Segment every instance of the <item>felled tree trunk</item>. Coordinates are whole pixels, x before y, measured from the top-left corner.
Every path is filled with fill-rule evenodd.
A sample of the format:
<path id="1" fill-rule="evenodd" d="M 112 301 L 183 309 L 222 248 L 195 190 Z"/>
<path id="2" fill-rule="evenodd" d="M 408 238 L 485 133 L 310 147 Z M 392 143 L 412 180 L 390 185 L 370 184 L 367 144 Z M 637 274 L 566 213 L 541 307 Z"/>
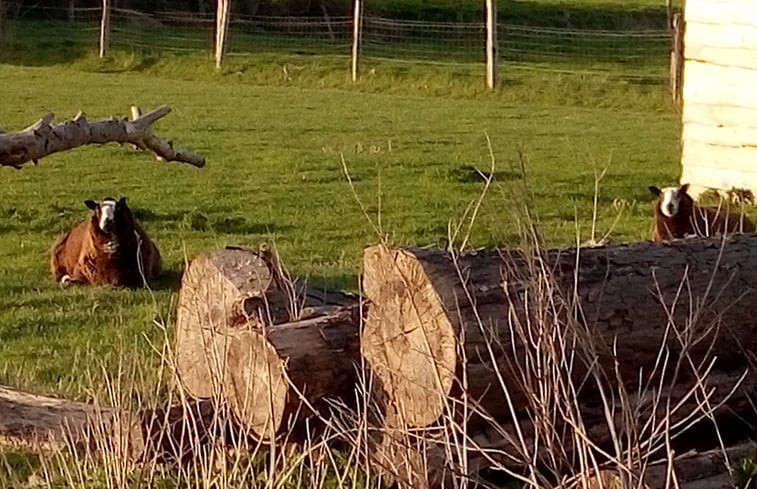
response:
<path id="1" fill-rule="evenodd" d="M 161 160 L 183 162 L 198 167 L 204 166 L 205 158 L 189 150 L 174 148 L 172 141 L 166 141 L 153 134 L 151 125 L 156 121 L 168 114 L 172 109 L 165 105 L 143 115 L 137 107 L 132 107 L 132 120 L 121 118 L 104 119 L 90 122 L 81 111 L 74 119 L 57 124 L 52 124 L 53 114 L 49 113 L 33 125 L 19 132 L 4 133 L 0 132 L 0 166 L 9 166 L 17 168 L 30 161 L 37 163 L 39 159 L 54 153 L 71 149 L 88 144 L 101 144 L 113 142 L 124 144 L 131 144 L 141 149 L 150 150 Z"/>
<path id="2" fill-rule="evenodd" d="M 466 478 L 477 480 L 487 468 L 507 469 L 517 473 L 524 473 L 526 467 L 532 464 L 543 470 L 542 476 L 553 477 L 554 463 L 547 467 L 544 462 L 555 456 L 563 465 L 558 473 L 560 478 L 576 472 L 579 462 L 579 452 L 587 448 L 587 444 L 548 446 L 544 444 L 544 433 L 539 434 L 533 424 L 522 421 L 516 424 L 502 420 L 491 426 L 474 428 L 466 432 L 465 441 L 458 432 L 457 442 L 440 435 L 441 429 L 429 437 L 429 428 L 415 430 L 395 429 L 400 423 L 390 419 L 382 424 L 389 429 L 374 437 L 369 454 L 369 461 L 388 487 L 396 483 L 401 487 L 424 489 L 455 486 L 454 479 Z M 735 428 L 727 426 L 732 420 L 716 417 L 714 427 L 710 419 L 703 421 L 686 433 L 684 440 L 673 437 L 672 450 L 676 457 L 674 464 L 674 476 L 686 487 L 711 487 L 700 481 L 729 480 L 728 467 L 720 447 L 723 442 L 731 464 L 743 457 L 754 458 L 755 443 L 743 441 L 752 438 L 754 431 L 749 429 L 749 421 L 738 422 L 736 430 L 726 434 L 721 431 Z M 672 486 L 667 483 L 668 472 L 666 447 L 663 441 L 665 434 L 661 431 L 657 437 L 657 450 L 652 452 L 645 448 L 634 453 L 630 459 L 620 457 L 632 472 L 623 474 L 631 483 L 604 487 L 646 487 L 650 489 L 664 489 Z M 607 422 L 597 413 L 585 412 L 585 431 L 581 430 L 592 442 L 615 455 Z M 613 467 L 613 462 L 605 459 L 601 453 L 593 452 L 603 467 Z M 657 413 L 657 419 L 665 423 L 664 413 Z M 742 406 L 746 410 L 754 410 L 750 404 Z M 523 452 L 523 448 L 537 451 L 537 453 Z M 544 486 L 551 487 L 555 481 L 551 481 Z M 703 445 L 708 448 L 696 448 Z"/>
<path id="3" fill-rule="evenodd" d="M 132 463 L 186 463 L 201 459 L 211 447 L 222 445 L 234 445 L 234 437 L 238 435 L 238 426 L 211 400 L 190 401 L 149 409 L 142 409 L 132 412 L 120 410 L 115 414 L 104 432 L 90 437 L 90 443 L 96 451 L 111 453 L 123 460 L 127 460 Z"/>
<path id="4" fill-rule="evenodd" d="M 630 393 L 639 387 L 640 371 L 655 382 L 664 376 L 659 361 L 659 352 L 670 353 L 665 365 L 681 367 L 666 381 L 694 385 L 698 361 L 719 357 L 709 375 L 717 385 L 713 402 L 724 399 L 748 365 L 744 353 L 753 351 L 757 274 L 756 235 L 738 235 L 725 240 L 689 239 L 663 245 L 647 242 L 583 249 L 551 250 L 538 254 L 510 251 L 485 250 L 453 256 L 443 251 L 411 248 L 372 247 L 365 250 L 363 287 L 370 306 L 361 340 L 362 353 L 385 390 L 389 400 L 408 427 L 426 427 L 450 412 L 450 403 L 464 391 L 471 407 L 499 419 L 516 417 L 538 404 L 533 388 L 542 374 L 534 363 L 549 347 L 557 351 L 550 359 L 572 369 L 574 384 L 587 386 L 576 394 L 580 400 L 599 401 L 589 382 L 581 382 L 590 371 L 610 385 L 622 382 Z"/>
<path id="5" fill-rule="evenodd" d="M 105 454 L 135 463 L 175 461 L 186 462 L 210 445 L 227 439 L 222 436 L 234 430 L 228 418 L 217 411 L 212 401 L 193 401 L 155 408 L 130 411 L 64 399 L 32 394 L 0 386 L 0 442 L 37 448 L 57 448 L 86 445 L 96 453 Z"/>
<path id="6" fill-rule="evenodd" d="M 105 410 L 100 415 L 94 405 L 61 399 L 36 395 L 20 391 L 0 385 L 0 440 L 12 443 L 39 443 L 43 445 L 62 446 L 66 441 L 67 437 L 72 436 L 76 439 L 84 435 L 92 421 L 99 417 L 109 420 L 112 412 Z"/>
<path id="7" fill-rule="evenodd" d="M 176 329 L 176 369 L 182 386 L 195 398 L 216 398 L 226 400 L 242 426 L 258 439 L 273 441 L 277 434 L 294 422 L 294 413 L 301 420 L 311 417 L 326 397 L 342 397 L 346 390 L 354 389 L 359 353 L 360 304 L 356 296 L 316 289 L 293 281 L 269 252 L 232 247 L 197 256 L 188 266 L 184 274 L 179 295 Z"/>

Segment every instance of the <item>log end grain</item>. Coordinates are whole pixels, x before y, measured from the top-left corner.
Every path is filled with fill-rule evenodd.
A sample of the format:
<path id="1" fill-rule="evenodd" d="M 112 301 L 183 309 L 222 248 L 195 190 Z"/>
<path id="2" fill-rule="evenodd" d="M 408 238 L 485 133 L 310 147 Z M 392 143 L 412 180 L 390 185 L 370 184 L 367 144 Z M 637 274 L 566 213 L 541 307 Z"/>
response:
<path id="1" fill-rule="evenodd" d="M 284 418 L 289 388 L 289 381 L 286 374 L 284 362 L 275 349 L 262 334 L 250 331 L 241 331 L 228 343 L 223 381 L 224 394 L 232 411 L 242 426 L 248 429 L 256 438 L 270 440 L 278 430 Z"/>
<path id="2" fill-rule="evenodd" d="M 361 340 L 362 353 L 390 398 L 397 403 L 395 407 L 405 423 L 415 426 L 425 426 L 437 420 L 443 411 L 447 396 L 453 386 L 457 357 L 456 332 L 435 289 L 418 260 L 408 251 L 376 245 L 365 250 L 363 263 L 364 271 L 364 288 L 366 296 L 371 302 Z"/>

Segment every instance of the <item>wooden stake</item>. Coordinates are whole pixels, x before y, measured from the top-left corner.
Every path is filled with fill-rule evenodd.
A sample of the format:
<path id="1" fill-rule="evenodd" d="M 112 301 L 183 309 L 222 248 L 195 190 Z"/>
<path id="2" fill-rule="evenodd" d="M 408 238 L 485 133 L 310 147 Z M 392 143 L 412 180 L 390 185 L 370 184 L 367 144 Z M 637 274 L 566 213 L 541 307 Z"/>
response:
<path id="1" fill-rule="evenodd" d="M 215 54 L 215 65 L 217 69 L 221 68 L 222 61 L 225 49 L 225 44 L 229 21 L 229 6 L 230 0 L 218 0 L 216 21 Z"/>
<path id="2" fill-rule="evenodd" d="M 356 83 L 359 70 L 359 61 L 361 40 L 362 28 L 362 0 L 355 0 L 354 6 L 353 25 L 352 61 L 351 69 L 352 77 L 352 81 Z"/>
<path id="3" fill-rule="evenodd" d="M 672 26 L 673 30 L 670 69 L 670 88 L 673 101 L 677 104 L 681 104 L 682 93 L 684 54 L 684 44 L 683 42 L 685 26 L 680 12 L 673 15 Z"/>
<path id="4" fill-rule="evenodd" d="M 486 0 L 486 29 L 487 33 L 486 42 L 486 56 L 487 60 L 486 77 L 486 81 L 488 89 L 494 89 L 496 85 L 497 71 L 497 21 L 496 0 Z"/>
<path id="5" fill-rule="evenodd" d="M 99 57 L 103 59 L 109 46 L 110 17 L 110 5 L 109 0 L 102 0 L 102 14 L 100 30 L 99 47 Z"/>
<path id="6" fill-rule="evenodd" d="M 0 0 L 0 45 L 3 45 L 5 43 L 6 33 L 6 12 L 7 6 L 4 0 Z"/>

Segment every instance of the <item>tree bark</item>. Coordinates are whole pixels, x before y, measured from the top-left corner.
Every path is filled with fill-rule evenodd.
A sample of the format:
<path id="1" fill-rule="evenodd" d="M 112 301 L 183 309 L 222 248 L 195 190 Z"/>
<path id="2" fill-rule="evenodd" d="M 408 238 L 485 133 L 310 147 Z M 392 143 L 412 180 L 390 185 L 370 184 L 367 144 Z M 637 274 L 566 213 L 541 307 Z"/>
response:
<path id="1" fill-rule="evenodd" d="M 131 411 L 27 393 L 0 385 L 0 442 L 37 448 L 50 449 L 86 445 L 97 453 L 106 453 L 134 463 L 157 462 L 185 462 L 196 456 L 198 452 L 213 443 L 228 439 L 223 437 L 234 430 L 227 417 L 220 415 L 212 401 L 192 401 L 150 409 Z"/>
<path id="2" fill-rule="evenodd" d="M 0 133 L 0 166 L 9 166 L 20 169 L 22 165 L 30 161 L 37 163 L 39 159 L 54 153 L 71 149 L 88 144 L 102 144 L 112 142 L 131 144 L 143 149 L 152 151 L 159 160 L 184 162 L 197 167 L 205 166 L 205 158 L 189 150 L 173 148 L 173 143 L 162 139 L 153 134 L 151 125 L 171 111 L 170 107 L 164 105 L 153 111 L 130 120 L 123 118 L 112 118 L 89 122 L 81 111 L 74 119 L 57 124 L 52 124 L 53 114 L 48 114 L 32 126 L 19 132 L 7 133 Z M 136 115 L 140 111 L 135 107 L 131 109 Z"/>
<path id="3" fill-rule="evenodd" d="M 216 405 L 212 400 L 190 400 L 186 402 L 130 412 L 120 410 L 114 416 L 104 432 L 90 442 L 96 451 L 114 454 L 120 459 L 139 464 L 152 463 L 189 463 L 194 460 L 202 460 L 208 449 L 222 445 L 233 445 L 239 429 Z"/>
<path id="4" fill-rule="evenodd" d="M 487 468 L 506 469 L 522 474 L 527 472 L 526 467 L 535 466 L 545 478 L 542 485 L 549 487 L 555 484 L 551 477 L 564 477 L 578 470 L 580 455 L 587 446 L 565 444 L 551 447 L 543 443 L 546 437 L 532 423 L 520 422 L 517 431 L 514 423 L 500 422 L 497 426 L 479 427 L 466 432 L 464 438 L 459 432 L 456 443 L 442 435 L 440 431 L 426 428 L 419 431 L 391 428 L 400 424 L 390 419 L 381 424 L 388 430 L 377 432 L 372 438 L 368 454 L 370 463 L 385 485 L 423 489 L 455 486 L 454 479 L 466 478 L 476 481 Z M 729 422 L 716 417 L 717 429 L 707 420 L 708 429 L 693 428 L 682 441 L 672 436 L 672 452 L 675 456 L 673 473 L 682 486 L 693 489 L 724 478 L 729 481 L 728 466 L 741 458 L 748 457 L 753 460 L 756 443 L 743 441 L 753 436 L 753 431 L 744 428 L 748 423 L 740 424 L 740 435 L 734 432 L 722 438 L 713 431 L 720 430 Z M 657 437 L 654 451 L 646 448 L 634 453 L 630 459 L 619 457 L 631 472 L 623 474 L 630 483 L 610 487 L 645 487 L 649 489 L 664 489 L 672 486 L 666 485 L 668 469 L 666 448 L 663 439 L 666 435 L 661 432 Z M 586 435 L 607 453 L 614 454 L 609 427 L 600 414 L 589 412 L 585 419 Z M 601 467 L 615 467 L 612 461 L 607 460 L 601 453 L 592 449 Z M 692 443 L 695 439 L 695 445 L 719 446 L 721 442 L 725 443 L 728 464 L 721 448 L 696 449 Z M 546 463 L 551 457 L 557 457 L 560 467 Z M 539 453 L 523 452 L 523 448 L 537 449 Z M 744 406 L 747 412 L 753 412 L 753 405 Z M 665 422 L 661 412 L 657 418 Z M 523 437 L 522 445 L 516 433 Z"/>
<path id="5" fill-rule="evenodd" d="M 471 407 L 501 420 L 521 416 L 539 404 L 539 381 L 549 368 L 568 372 L 578 389 L 577 400 L 597 403 L 598 397 L 590 382 L 580 382 L 591 374 L 611 386 L 619 381 L 631 393 L 650 382 L 692 387 L 704 372 L 701 362 L 718 357 L 708 376 L 718 385 L 711 401 L 724 400 L 749 364 L 745 354 L 755 349 L 753 306 L 757 298 L 753 285 L 757 282 L 757 235 L 737 235 L 724 240 L 686 239 L 663 245 L 647 242 L 583 249 L 557 249 L 539 253 L 487 250 L 455 255 L 446 252 L 413 248 L 370 247 L 364 252 L 363 288 L 370 305 L 361 340 L 362 353 L 406 426 L 427 427 L 450 412 L 450 400 L 466 398 Z M 546 350 L 552 353 L 542 367 L 533 363 L 545 359 Z M 668 353 L 664 370 L 657 355 Z"/>
<path id="6" fill-rule="evenodd" d="M 101 417 L 107 421 L 111 416 L 111 411 L 105 410 L 99 413 L 97 408 L 90 404 L 36 395 L 20 391 L 0 385 L 0 441 L 13 443 L 32 444 L 40 443 L 44 446 L 63 446 L 68 438 L 80 439 L 86 432 L 94 419 Z"/>

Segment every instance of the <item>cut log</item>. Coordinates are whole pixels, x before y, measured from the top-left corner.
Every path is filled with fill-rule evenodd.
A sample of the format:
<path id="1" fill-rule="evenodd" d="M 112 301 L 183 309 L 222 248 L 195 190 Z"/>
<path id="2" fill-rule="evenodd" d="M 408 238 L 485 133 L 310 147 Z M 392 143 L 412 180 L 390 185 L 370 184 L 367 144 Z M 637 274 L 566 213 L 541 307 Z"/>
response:
<path id="1" fill-rule="evenodd" d="M 234 334 L 229 341 L 224 373 L 224 395 L 240 424 L 259 440 L 273 441 L 278 434 L 286 432 L 290 437 L 304 421 L 323 414 L 326 399 L 342 399 L 349 405 L 354 401 L 357 372 L 360 366 L 359 347 L 360 310 L 358 306 L 340 308 L 328 315 L 291 323 L 269 326 L 260 331 L 250 329 Z"/>
<path id="2" fill-rule="evenodd" d="M 225 399 L 241 425 L 258 440 L 272 441 L 295 422 L 310 419 L 325 406 L 325 398 L 340 398 L 349 400 L 353 397 L 359 354 L 360 303 L 356 296 L 323 290 L 300 284 L 290 278 L 270 252 L 233 247 L 226 248 L 196 257 L 188 266 L 182 279 L 177 311 L 176 368 L 182 386 L 195 398 Z"/>
<path id="3" fill-rule="evenodd" d="M 234 430 L 227 417 L 222 416 L 211 401 L 190 402 L 152 409 L 140 409 L 133 412 L 64 399 L 31 394 L 0 385 L 0 443 L 43 450 L 85 446 L 97 453 L 136 463 L 175 461 L 185 462 L 196 456 L 198 451 L 213 443 L 229 439 L 222 436 Z"/>
<path id="4" fill-rule="evenodd" d="M 228 247 L 195 257 L 184 272 L 179 293 L 177 312 L 175 354 L 176 369 L 182 385 L 193 398 L 209 398 L 220 392 L 223 375 L 226 346 L 230 336 L 241 330 L 260 329 L 267 325 L 278 324 L 329 314 L 343 306 L 352 307 L 358 303 L 357 297 L 301 284 L 291 279 L 272 254 L 266 250 L 259 251 L 238 247 Z"/>
<path id="5" fill-rule="evenodd" d="M 754 334 L 757 273 L 757 235 L 738 235 L 725 239 L 686 239 L 663 245 L 647 242 L 582 249 L 558 249 L 533 254 L 517 251 L 487 250 L 455 255 L 437 250 L 377 246 L 366 249 L 363 264 L 363 287 L 370 306 L 361 340 L 362 354 L 408 427 L 430 426 L 450 409 L 451 401 L 465 391 L 471 409 L 479 409 L 498 419 L 512 419 L 512 414 L 533 408 L 539 401 L 531 390 L 541 374 L 534 362 L 550 348 L 555 349 L 550 361 L 571 369 L 575 386 L 584 385 L 589 403 L 599 400 L 587 388 L 593 382 L 582 382 L 589 371 L 615 384 L 616 371 L 629 392 L 634 392 L 646 378 L 656 381 L 664 375 L 657 359 L 660 351 L 671 354 L 665 365 L 686 367 L 671 375 L 669 368 L 665 374 L 679 385 L 693 385 L 698 361 L 718 357 L 709 377 L 733 380 L 734 384 L 716 384 L 712 402 L 725 398 L 748 365 L 744 353 L 752 351 L 757 338 Z"/>
<path id="6" fill-rule="evenodd" d="M 270 290 L 274 287 L 273 271 L 262 253 L 240 248 L 226 248 L 194 258 L 184 272 L 178 298 L 175 353 L 177 373 L 184 388 L 195 398 L 209 398 L 219 392 L 223 368 L 223 354 L 225 341 L 221 336 L 233 327 L 247 324 L 250 315 L 257 312 L 259 304 L 270 296 L 275 314 L 281 313 L 281 295 L 278 290 Z"/>
<path id="7" fill-rule="evenodd" d="M 109 409 L 99 412 L 95 406 L 85 403 L 37 395 L 16 390 L 9 387 L 0 386 L 0 441 L 13 444 L 36 445 L 40 444 L 44 447 L 59 447 L 64 445 L 67 439 L 81 439 L 89 428 L 93 419 L 101 418 L 109 421 L 112 413 Z"/>
<path id="8" fill-rule="evenodd" d="M 0 133 L 0 166 L 9 166 L 20 169 L 24 164 L 31 161 L 36 164 L 40 159 L 51 154 L 89 144 L 101 144 L 113 142 L 133 145 L 143 149 L 152 151 L 158 159 L 168 161 L 178 161 L 200 167 L 205 166 L 205 158 L 189 150 L 173 148 L 173 143 L 162 139 L 153 134 L 151 126 L 154 122 L 168 114 L 171 110 L 170 106 L 164 105 L 157 109 L 129 120 L 125 118 L 111 118 L 89 122 L 81 111 L 74 119 L 57 124 L 52 124 L 53 114 L 49 113 L 33 125 L 19 132 Z M 141 111 L 133 107 L 132 111 L 135 115 Z"/>
<path id="9" fill-rule="evenodd" d="M 454 444 L 436 432 L 431 439 L 425 437 L 429 435 L 428 427 L 411 434 L 397 430 L 386 431 L 378 437 L 370 453 L 370 462 L 387 486 L 397 483 L 402 487 L 427 488 L 448 487 L 455 479 L 466 478 L 474 481 L 484 477 L 483 470 L 492 468 L 526 474 L 526 468 L 537 461 L 526 454 L 524 458 L 515 457 L 517 441 L 503 439 L 502 432 L 514 433 L 514 427 L 505 423 L 497 428 L 479 429 L 467 433 L 467 442 Z M 745 458 L 753 460 L 757 446 L 752 440 L 727 443 L 725 452 L 720 448 L 705 450 L 690 450 L 681 446 L 680 452 L 673 450 L 674 456 L 672 473 L 681 486 L 687 488 L 707 488 L 706 482 L 725 480 L 730 481 L 729 470 L 734 463 Z M 664 489 L 671 486 L 667 483 L 669 464 L 664 448 L 653 453 L 643 450 L 621 461 L 631 474 L 624 472 L 626 478 L 631 478 L 631 483 L 619 487 L 643 487 L 647 489 Z M 522 433 L 525 447 L 541 446 L 541 450 L 559 458 L 563 456 L 558 448 L 543 446 L 536 441 L 533 426 L 524 424 Z M 603 437 L 608 435 L 606 426 L 593 426 L 589 433 L 593 437 L 599 431 Z M 568 464 L 557 475 L 562 478 L 573 470 Z M 613 462 L 605 461 L 600 467 L 618 469 Z M 603 470 L 604 475 L 617 474 L 616 470 Z M 554 473 L 546 472 L 545 482 L 554 477 Z M 385 422 L 385 427 L 397 423 Z M 747 438 L 746 432 L 739 440 Z M 559 487 L 584 487 L 569 485 Z M 711 442 L 719 444 L 714 437 Z M 607 453 L 615 453 L 611 448 Z"/>
<path id="10" fill-rule="evenodd" d="M 697 487 L 706 488 L 733 487 L 733 482 L 729 474 L 732 465 L 738 461 L 745 458 L 752 460 L 757 452 L 757 443 L 750 441 L 726 447 L 725 451 L 718 449 L 687 453 L 675 458 L 673 462 L 676 476 L 684 484 L 680 487 L 693 489 Z M 644 481 L 650 489 L 666 489 L 665 481 L 668 468 L 666 464 L 657 463 L 649 466 L 644 472 Z M 731 485 L 719 486 L 713 483 L 722 479 Z"/>
<path id="11" fill-rule="evenodd" d="M 133 412 L 120 411 L 115 415 L 103 433 L 97 433 L 89 439 L 89 443 L 96 451 L 115 455 L 119 458 L 136 464 L 159 463 L 188 463 L 194 460 L 201 460 L 211 447 L 232 443 L 232 437 L 238 432 L 238 428 L 218 409 L 212 400 L 191 401 L 150 409 L 143 409 Z"/>

